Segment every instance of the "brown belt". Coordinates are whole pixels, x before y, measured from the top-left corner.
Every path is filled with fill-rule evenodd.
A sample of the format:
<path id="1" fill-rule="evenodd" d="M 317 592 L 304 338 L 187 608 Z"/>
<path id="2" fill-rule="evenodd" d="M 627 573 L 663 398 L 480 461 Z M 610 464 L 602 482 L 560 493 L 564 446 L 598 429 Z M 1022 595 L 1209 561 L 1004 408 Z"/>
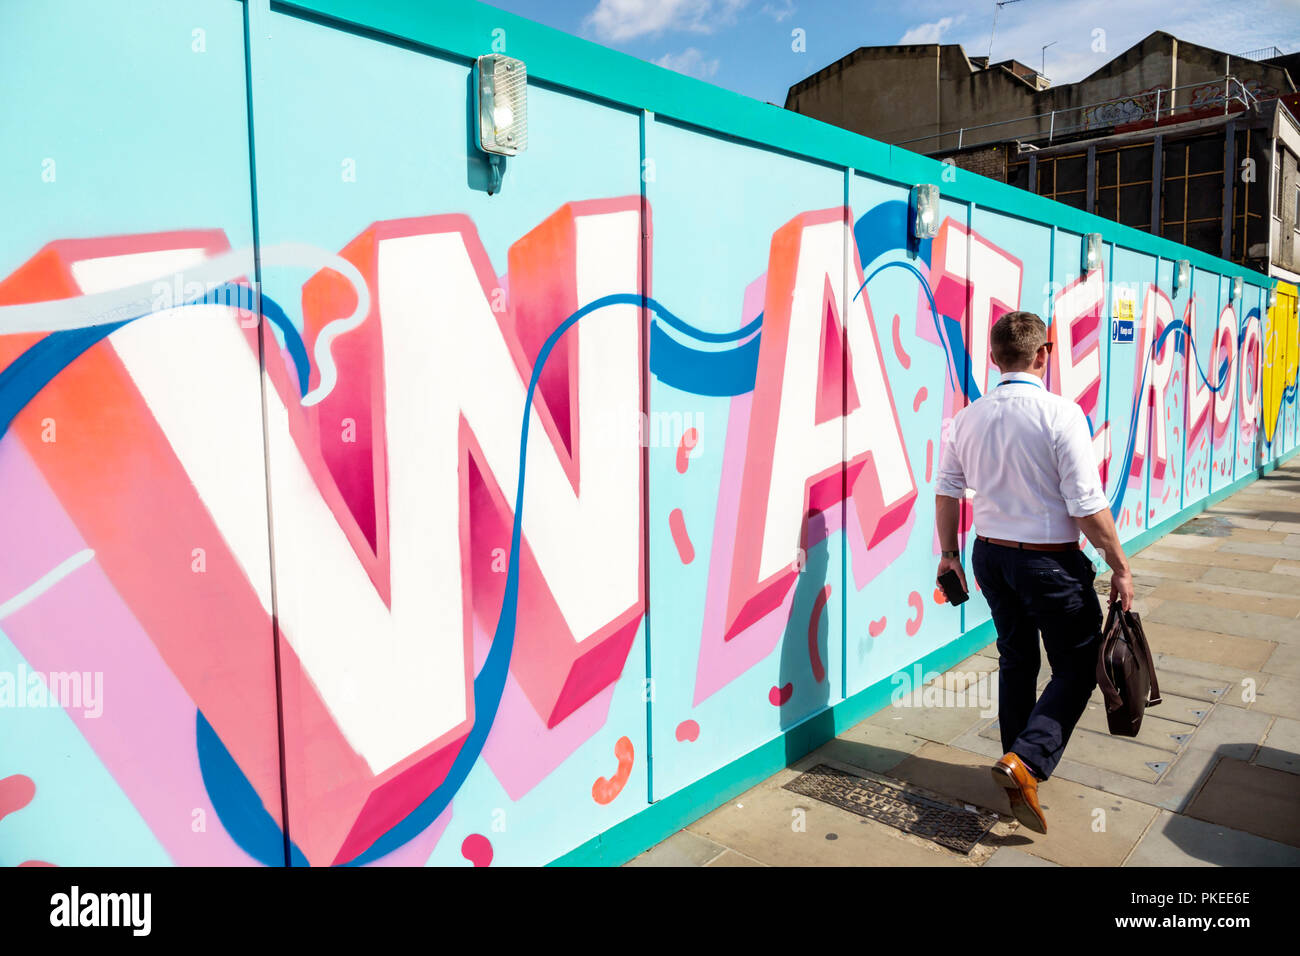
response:
<path id="1" fill-rule="evenodd" d="M 982 535 L 977 535 L 978 540 L 995 545 L 1025 550 L 1058 552 L 1060 551 L 1079 550 L 1080 546 L 1077 541 L 1065 543 L 1027 543 L 986 537 Z"/>

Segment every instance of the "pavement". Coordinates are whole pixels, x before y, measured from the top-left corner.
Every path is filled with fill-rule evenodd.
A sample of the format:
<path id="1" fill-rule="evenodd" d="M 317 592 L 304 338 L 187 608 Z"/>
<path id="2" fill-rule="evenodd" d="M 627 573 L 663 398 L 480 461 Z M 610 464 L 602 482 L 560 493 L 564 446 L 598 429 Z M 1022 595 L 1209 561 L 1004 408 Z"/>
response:
<path id="1" fill-rule="evenodd" d="M 856 725 L 786 769 L 693 823 L 627 864 L 635 866 L 931 865 L 935 866 L 1300 866 L 1300 456 L 1204 512 L 1132 557 L 1137 608 L 1155 658 L 1163 703 L 1148 710 L 1138 738 L 1109 736 L 1100 692 L 1095 692 L 1053 777 L 1039 786 L 1049 833 L 1034 834 L 1011 817 L 1004 792 L 993 783 L 987 767 L 1001 755 L 996 718 L 996 648 L 992 643 L 925 687 Z M 820 764 L 882 786 L 886 794 L 930 799 L 970 822 L 974 811 L 994 811 L 997 821 L 968 853 L 784 787 Z M 899 806 L 856 789 L 848 804 Z M 1097 591 L 1108 594 L 1108 576 L 1098 576 Z M 1050 677 L 1045 658 L 1039 686 Z M 903 818 L 921 819 L 904 808 Z"/>

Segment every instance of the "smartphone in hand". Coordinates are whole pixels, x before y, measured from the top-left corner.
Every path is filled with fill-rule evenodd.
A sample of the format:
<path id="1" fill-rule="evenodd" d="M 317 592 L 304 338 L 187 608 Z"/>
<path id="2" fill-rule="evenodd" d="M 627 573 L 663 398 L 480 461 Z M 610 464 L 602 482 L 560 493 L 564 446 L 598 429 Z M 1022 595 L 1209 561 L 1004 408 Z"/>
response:
<path id="1" fill-rule="evenodd" d="M 944 593 L 949 604 L 956 606 L 968 601 L 968 594 L 962 585 L 961 580 L 957 573 L 950 569 L 941 574 L 937 580 L 938 585 Z"/>

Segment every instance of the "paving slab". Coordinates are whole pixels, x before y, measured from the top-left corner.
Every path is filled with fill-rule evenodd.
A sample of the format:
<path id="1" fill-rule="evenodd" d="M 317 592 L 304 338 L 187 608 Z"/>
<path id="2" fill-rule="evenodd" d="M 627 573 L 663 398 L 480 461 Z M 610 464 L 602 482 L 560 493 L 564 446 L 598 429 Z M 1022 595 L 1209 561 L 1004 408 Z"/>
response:
<path id="1" fill-rule="evenodd" d="M 1163 602 L 1175 601 L 1226 609 L 1244 611 L 1287 618 L 1300 618 L 1300 597 L 1282 596 L 1261 591 L 1212 585 L 1202 581 L 1193 583 L 1162 581 L 1152 593 L 1152 597 L 1159 598 Z"/>
<path id="2" fill-rule="evenodd" d="M 1300 680 L 1287 677 L 1271 676 L 1257 689 L 1254 700 L 1248 703 L 1249 709 L 1292 719 L 1300 720 Z"/>
<path id="3" fill-rule="evenodd" d="M 766 865 L 733 850 L 725 850 L 721 855 L 704 865 L 707 867 L 762 867 Z"/>
<path id="4" fill-rule="evenodd" d="M 1268 640 L 1224 634 L 1185 626 L 1143 620 L 1144 630 L 1153 653 L 1167 653 L 1175 656 L 1256 670 L 1260 670 L 1278 645 Z"/>
<path id="5" fill-rule="evenodd" d="M 1280 675 L 1295 678 L 1300 678 L 1300 649 L 1292 645 L 1279 645 L 1260 669 L 1266 673 L 1274 675 Z"/>
<path id="6" fill-rule="evenodd" d="M 1215 707 L 1190 737 L 1187 745 L 1190 749 L 1212 751 L 1221 756 L 1249 760 L 1261 742 L 1274 718 L 1269 714 L 1230 707 Z"/>
<path id="7" fill-rule="evenodd" d="M 1236 553 L 1280 559 L 1300 560 L 1300 547 L 1288 545 L 1284 543 L 1267 543 L 1236 541 L 1229 539 L 1222 543 L 1219 550 L 1225 553 Z"/>
<path id="8" fill-rule="evenodd" d="M 1149 621 L 1278 643 L 1300 643 L 1300 620 L 1281 618 L 1275 615 L 1225 607 L 1211 606 L 1181 601 L 1167 601 L 1144 618 L 1144 624 Z"/>
<path id="9" fill-rule="evenodd" d="M 1219 540 L 1246 541 L 1262 543 L 1284 543 L 1287 533 L 1267 530 L 1270 522 L 1259 522 L 1260 527 L 1245 527 L 1234 519 L 1229 527 L 1228 534 Z M 1164 542 L 1174 538 L 1193 537 L 1200 537 L 1200 535 L 1182 533 L 1178 528 L 1160 541 Z"/>
<path id="10" fill-rule="evenodd" d="M 1146 712 L 1163 720 L 1194 727 L 1200 724 L 1209 713 L 1212 707 L 1211 702 L 1182 696 L 1178 694 L 1166 692 L 1162 686 L 1162 702 Z M 1099 690 L 1096 690 L 1091 702 L 1096 703 L 1102 700 Z"/>
<path id="11" fill-rule="evenodd" d="M 886 773 L 907 756 L 917 750 L 926 742 L 923 738 L 902 732 L 894 728 L 864 721 L 826 743 L 793 765 L 796 769 L 805 770 L 817 764 L 831 760 L 878 773 Z"/>
<path id="12" fill-rule="evenodd" d="M 1182 549 L 1217 550 L 1223 542 L 1230 539 L 1189 533 L 1184 534 L 1172 533 L 1153 542 L 1152 546 L 1158 545 L 1164 549 Z M 1272 532 L 1262 532 L 1266 534 L 1275 534 Z"/>
<path id="13" fill-rule="evenodd" d="M 782 789 L 783 784 L 799 775 L 795 770 L 785 770 L 688 826 L 689 831 L 747 856 L 758 863 L 775 866 L 974 866 L 973 860 L 927 841 L 913 840 L 893 828 L 803 795 Z"/>
<path id="14" fill-rule="evenodd" d="M 1188 582 L 1200 580 L 1209 570 L 1203 565 L 1146 558 L 1144 552 L 1130 559 L 1130 564 L 1135 580 L 1160 579 Z"/>
<path id="15" fill-rule="evenodd" d="M 696 867 L 705 865 L 725 851 L 725 847 L 687 830 L 681 830 L 627 863 L 626 865 L 636 867 Z"/>
<path id="16" fill-rule="evenodd" d="M 870 718 L 871 723 L 894 729 L 899 732 L 928 740 L 946 743 L 987 718 L 986 708 L 977 706 L 971 707 L 928 706 L 918 704 L 914 706 L 891 706 Z M 990 708 L 996 710 L 996 696 L 990 701 Z"/>
<path id="17" fill-rule="evenodd" d="M 1182 697 L 1208 703 L 1220 702 L 1226 697 L 1233 697 L 1233 686 L 1225 681 L 1206 678 L 1188 674 L 1180 673 L 1162 665 L 1157 661 L 1156 666 L 1159 688 L 1163 694 L 1176 694 Z"/>
<path id="18" fill-rule="evenodd" d="M 1226 757 L 1219 760 L 1209 778 L 1186 808 L 1185 815 L 1251 833 L 1295 847 L 1300 847 L 1300 776 L 1283 771 L 1250 764 L 1240 760 Z"/>
<path id="19" fill-rule="evenodd" d="M 1153 658 L 1163 693 L 1167 677 L 1182 675 L 1188 679 L 1204 681 L 1207 688 L 1222 684 L 1228 688 L 1218 698 L 1218 702 L 1238 706 L 1248 706 L 1252 702 L 1246 698 L 1248 690 L 1257 696 L 1272 678 L 1263 672 L 1190 659 L 1153 651 Z M 1202 699 L 1205 695 L 1198 693 L 1188 693 L 1171 684 L 1170 691 L 1189 698 Z"/>
<path id="20" fill-rule="evenodd" d="M 1300 720 L 1277 717 L 1269 729 L 1253 762 L 1257 765 L 1300 775 Z"/>
<path id="21" fill-rule="evenodd" d="M 1137 737 L 1131 738 L 1132 742 L 1172 754 L 1179 752 L 1194 732 L 1194 726 L 1156 716 L 1159 707 L 1148 710 L 1145 714 Z M 1104 735 L 1110 735 L 1104 707 L 1097 704 L 1089 704 L 1076 727 L 1081 730 L 1087 730 Z M 1162 677 L 1160 689 L 1164 690 L 1164 682 Z M 1130 738 L 1115 738 L 1122 741 Z"/>
<path id="22" fill-rule="evenodd" d="M 1214 701 L 1188 697 L 1166 691 L 1164 687 L 1164 676 L 1157 663 L 1157 671 L 1160 676 L 1162 702 L 1146 712 L 1152 715 L 1158 715 L 1160 719 L 1184 725 L 1184 730 L 1190 731 L 1206 717 L 1212 708 Z M 1094 688 L 1088 704 L 1100 707 L 1104 706 L 1104 699 L 1100 688 Z"/>
<path id="23" fill-rule="evenodd" d="M 1000 666 L 996 652 L 996 645 L 994 645 L 995 652 L 991 656 L 980 653 L 974 654 L 953 667 L 951 671 L 959 673 L 965 673 L 984 674 L 996 672 Z"/>
<path id="24" fill-rule="evenodd" d="M 1176 867 L 1192 866 L 1228 867 L 1245 866 L 1300 867 L 1300 849 L 1244 832 L 1161 810 L 1156 819 L 1125 862 L 1126 866 Z"/>
<path id="25" fill-rule="evenodd" d="M 983 758 L 989 763 L 995 762 L 1003 756 L 1000 740 L 997 733 L 989 734 L 987 727 L 977 726 L 952 741 L 949 745 L 978 755 Z"/>
<path id="26" fill-rule="evenodd" d="M 986 867 L 1056 867 L 1061 865 L 1009 846 L 1002 846 L 994 853 L 984 865 Z"/>
<path id="27" fill-rule="evenodd" d="M 1277 558 L 1226 552 L 1223 546 L 1213 551 L 1161 548 L 1158 543 L 1140 552 L 1142 560 L 1153 562 L 1162 561 L 1187 565 L 1195 565 L 1261 572 L 1270 572 L 1277 563 Z"/>
<path id="28" fill-rule="evenodd" d="M 1060 777 L 1106 792 L 1124 796 L 1137 801 L 1180 812 L 1202 784 L 1219 758 L 1212 751 L 1186 750 L 1177 756 L 1158 782 L 1152 783 L 1066 757 L 1059 763 L 1053 779 Z"/>
<path id="29" fill-rule="evenodd" d="M 1111 736 L 1108 731 L 1075 727 L 1064 753 L 1074 760 L 1154 784 L 1172 762 L 1175 752 L 1141 743 L 1132 738 Z M 1090 704 L 1090 709 L 1103 710 Z M 1101 722 L 1104 728 L 1104 714 Z"/>
<path id="30" fill-rule="evenodd" d="M 1223 519 L 1226 523 L 1235 528 L 1271 531 L 1273 521 L 1248 517 L 1238 514 L 1231 514 L 1215 508 L 1207 510 L 1204 514 L 1210 518 L 1218 517 Z M 1188 524 L 1196 524 L 1201 519 L 1194 519 Z"/>
<path id="31" fill-rule="evenodd" d="M 1249 571 L 1224 567 L 1211 567 L 1206 569 L 1200 579 L 1201 583 L 1216 585 L 1223 585 L 1273 594 L 1292 595 L 1298 593 L 1294 576 L 1269 572 Z"/>

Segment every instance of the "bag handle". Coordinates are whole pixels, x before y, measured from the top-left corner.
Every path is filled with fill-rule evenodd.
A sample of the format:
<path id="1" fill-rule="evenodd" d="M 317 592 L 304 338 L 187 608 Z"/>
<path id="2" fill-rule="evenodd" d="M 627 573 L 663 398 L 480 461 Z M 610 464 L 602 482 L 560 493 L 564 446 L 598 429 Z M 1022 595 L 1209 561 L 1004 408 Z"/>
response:
<path id="1" fill-rule="evenodd" d="M 1135 629 L 1140 637 L 1141 650 L 1150 675 L 1150 685 L 1148 706 L 1155 706 L 1163 701 L 1159 690 L 1157 674 L 1152 657 L 1149 645 L 1139 621 L 1134 614 L 1135 622 Z M 1131 612 L 1123 612 L 1126 616 Z"/>
<path id="2" fill-rule="evenodd" d="M 1147 706 L 1154 706 L 1163 702 L 1159 689 L 1157 675 L 1149 645 L 1141 628 L 1140 621 L 1134 612 L 1122 610 L 1121 602 L 1115 600 L 1110 603 L 1103 635 L 1103 644 L 1098 663 L 1098 683 L 1108 704 L 1112 698 L 1118 703 L 1120 698 L 1117 690 L 1104 668 L 1106 641 L 1113 618 L 1118 611 L 1120 625 L 1129 637 L 1130 647 L 1139 650 L 1150 675 L 1150 688 L 1148 696 Z"/>
<path id="3" fill-rule="evenodd" d="M 1110 637 L 1116 612 L 1119 606 L 1117 601 L 1110 604 L 1102 634 L 1102 641 L 1097 660 L 1096 675 L 1098 684 L 1106 703 L 1106 712 L 1111 712 L 1121 706 L 1122 701 L 1117 688 L 1111 679 L 1106 666 Z"/>

